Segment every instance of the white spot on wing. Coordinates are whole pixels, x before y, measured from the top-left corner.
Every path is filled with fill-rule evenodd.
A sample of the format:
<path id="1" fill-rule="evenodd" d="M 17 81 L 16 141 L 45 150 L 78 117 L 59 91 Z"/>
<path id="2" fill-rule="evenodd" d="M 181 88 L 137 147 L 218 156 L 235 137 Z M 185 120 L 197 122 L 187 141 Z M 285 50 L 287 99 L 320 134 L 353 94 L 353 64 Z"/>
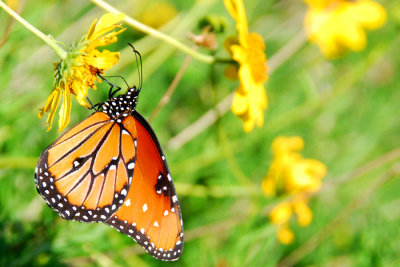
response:
<path id="1" fill-rule="evenodd" d="M 132 163 L 128 164 L 127 168 L 128 166 L 128 169 L 134 169 L 135 165 L 135 163 L 134 162 L 130 162 Z"/>
<path id="2" fill-rule="evenodd" d="M 145 212 L 149 209 L 148 208 L 147 203 L 145 203 L 142 208 L 144 213 Z"/>
<path id="3" fill-rule="evenodd" d="M 165 216 L 169 215 L 168 214 L 168 210 L 165 210 L 164 215 Z"/>
<path id="4" fill-rule="evenodd" d="M 124 204 L 128 207 L 131 205 L 131 202 L 129 198 L 127 201 L 126 200 Z"/>
<path id="5" fill-rule="evenodd" d="M 156 227 L 159 227 L 159 225 L 157 221 L 155 221 L 153 225 Z"/>
<path id="6" fill-rule="evenodd" d="M 121 191 L 121 192 L 122 195 L 126 196 L 127 192 L 125 188 Z"/>

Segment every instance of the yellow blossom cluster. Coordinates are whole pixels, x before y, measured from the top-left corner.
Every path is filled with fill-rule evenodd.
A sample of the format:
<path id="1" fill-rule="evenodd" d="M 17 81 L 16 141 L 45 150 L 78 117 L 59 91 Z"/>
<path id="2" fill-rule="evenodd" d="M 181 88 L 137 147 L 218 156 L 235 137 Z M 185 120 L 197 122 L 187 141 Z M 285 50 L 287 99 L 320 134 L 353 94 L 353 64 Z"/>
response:
<path id="1" fill-rule="evenodd" d="M 289 229 L 289 221 L 293 214 L 296 214 L 298 222 L 300 226 L 306 226 L 312 221 L 312 211 L 308 206 L 309 194 L 318 191 L 322 184 L 321 180 L 326 174 L 326 167 L 319 161 L 312 159 L 304 159 L 299 152 L 304 146 L 303 138 L 295 136 L 296 137 L 277 137 L 273 142 L 272 147 L 274 159 L 268 172 L 262 183 L 262 188 L 265 194 L 269 196 L 286 195 L 292 196 L 289 200 L 276 205 L 270 212 L 270 221 L 278 226 L 277 237 L 279 241 L 284 244 L 288 244 L 292 242 L 294 238 L 293 232 Z"/>
<path id="2" fill-rule="evenodd" d="M 119 60 L 119 52 L 111 52 L 105 49 L 100 52 L 97 48 L 113 43 L 117 41 L 117 35 L 121 33 L 125 29 L 114 30 L 121 27 L 117 24 L 126 16 L 122 13 L 116 14 L 109 13 L 104 15 L 98 20 L 96 19 L 91 26 L 87 34 L 78 42 L 73 44 L 69 50 L 66 57 L 56 64 L 56 72 L 53 90 L 48 99 L 45 105 L 38 114 L 40 119 L 46 112 L 50 112 L 47 119 L 48 130 L 51 129 L 53 120 L 61 98 L 63 99 L 59 114 L 58 128 L 60 132 L 68 125 L 70 116 L 71 104 L 71 93 L 74 94 L 79 104 L 89 107 L 85 99 L 88 93 L 88 88 L 96 89 L 95 82 L 101 82 L 97 75 L 102 73 L 116 64 Z"/>
<path id="3" fill-rule="evenodd" d="M 366 36 L 365 29 L 376 29 L 382 26 L 386 20 L 386 14 L 385 10 L 380 4 L 370 0 L 304 0 L 309 7 L 304 20 L 305 29 L 311 42 L 316 43 L 324 55 L 328 58 L 334 58 L 340 55 L 347 50 L 359 51 L 365 48 L 366 44 Z"/>
<path id="4" fill-rule="evenodd" d="M 263 112 L 267 107 L 267 96 L 265 91 L 264 84 L 268 78 L 267 73 L 266 56 L 264 52 L 265 46 L 263 38 L 258 33 L 249 33 L 246 15 L 242 0 L 224 0 L 225 7 L 236 22 L 236 26 L 238 33 L 238 44 L 234 44 L 229 46 L 230 51 L 234 60 L 239 63 L 238 76 L 240 80 L 240 84 L 234 95 L 232 106 L 232 112 L 244 121 L 244 128 L 245 132 L 249 132 L 253 129 L 255 124 L 259 127 L 263 126 L 264 118 Z"/>

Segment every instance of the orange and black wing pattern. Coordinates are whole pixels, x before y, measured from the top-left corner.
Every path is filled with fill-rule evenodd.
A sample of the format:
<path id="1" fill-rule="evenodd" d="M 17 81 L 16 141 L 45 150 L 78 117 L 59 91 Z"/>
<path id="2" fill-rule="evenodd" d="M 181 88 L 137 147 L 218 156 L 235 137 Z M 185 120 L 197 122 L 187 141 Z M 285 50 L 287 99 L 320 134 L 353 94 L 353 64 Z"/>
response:
<path id="1" fill-rule="evenodd" d="M 158 141 L 153 131 L 150 126 L 140 114 L 135 111 L 132 114 L 135 120 L 137 137 L 137 155 L 132 183 L 124 203 L 115 213 L 112 217 L 105 222 L 119 231 L 132 237 L 153 256 L 162 260 L 175 260 L 179 258 L 183 249 L 183 227 L 180 208 L 171 176 L 165 158 Z"/>
<path id="2" fill-rule="evenodd" d="M 68 131 L 47 148 L 42 154 L 37 165 L 35 173 L 35 180 L 37 189 L 49 206 L 56 210 L 62 217 L 68 220 L 75 220 L 85 222 L 97 222 L 107 220 L 121 206 L 125 199 L 131 184 L 136 158 L 136 135 L 135 122 L 131 116 L 127 116 L 119 123 L 112 120 L 105 112 L 96 112 Z"/>
<path id="3" fill-rule="evenodd" d="M 149 254 L 158 259 L 168 261 L 177 260 L 181 255 L 183 248 L 183 226 L 181 212 L 174 186 L 165 157 L 155 134 L 151 127 L 141 115 L 135 111 L 139 90 L 132 86 L 126 94 L 108 100 L 101 105 L 101 111 L 96 112 L 64 134 L 46 149 L 40 157 L 35 173 L 35 180 L 37 189 L 49 206 L 58 212 L 64 219 L 86 222 L 104 222 L 137 241 Z"/>

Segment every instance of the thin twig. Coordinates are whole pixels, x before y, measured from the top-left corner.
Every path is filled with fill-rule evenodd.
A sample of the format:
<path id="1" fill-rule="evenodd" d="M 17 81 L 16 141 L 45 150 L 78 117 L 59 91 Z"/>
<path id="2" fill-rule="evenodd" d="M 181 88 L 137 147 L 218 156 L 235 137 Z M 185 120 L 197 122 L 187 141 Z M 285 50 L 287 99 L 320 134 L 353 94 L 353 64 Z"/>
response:
<path id="1" fill-rule="evenodd" d="M 183 130 L 174 137 L 168 142 L 167 147 L 172 150 L 176 150 L 191 140 L 206 129 L 212 125 L 217 121 L 218 117 L 224 115 L 230 108 L 233 96 L 232 92 L 217 104 L 216 108 L 212 109 L 207 112 L 197 120 Z M 275 54 L 271 57 L 268 64 L 269 68 L 269 73 L 270 75 L 299 50 L 306 42 L 306 37 L 301 29 L 288 43 Z"/>
<path id="2" fill-rule="evenodd" d="M 11 17 L 7 26 L 0 41 L 0 48 L 5 44 L 7 40 L 13 25 L 14 25 L 15 21 L 15 19 Z M 19 4 L 18 8 L 16 12 L 17 14 L 21 14 L 22 11 L 24 6 L 25 6 L 25 0 L 21 0 L 21 1 Z"/>
<path id="3" fill-rule="evenodd" d="M 192 59 L 192 56 L 188 55 L 187 55 L 184 60 L 179 70 L 170 85 L 165 93 L 152 113 L 149 119 L 149 122 L 152 122 L 155 117 L 160 111 L 169 101 L 171 97 L 182 78 L 190 63 Z"/>

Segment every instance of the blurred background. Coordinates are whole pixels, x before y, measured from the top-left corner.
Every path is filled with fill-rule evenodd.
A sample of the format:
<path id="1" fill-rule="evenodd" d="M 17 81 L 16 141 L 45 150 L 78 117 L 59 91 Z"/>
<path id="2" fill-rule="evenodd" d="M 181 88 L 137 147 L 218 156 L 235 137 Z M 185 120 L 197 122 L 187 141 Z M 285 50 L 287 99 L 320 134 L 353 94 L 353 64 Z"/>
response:
<path id="1" fill-rule="evenodd" d="M 180 200 L 185 230 L 185 247 L 181 258 L 171 266 L 400 266 L 400 146 L 399 91 L 400 77 L 400 1 L 378 0 L 387 11 L 387 21 L 380 29 L 367 32 L 368 43 L 364 51 L 346 53 L 334 60 L 326 59 L 315 44 L 308 43 L 304 36 L 303 21 L 308 6 L 302 1 L 244 1 L 250 31 L 258 33 L 264 38 L 270 71 L 266 89 L 268 101 L 264 125 L 248 133 L 243 132 L 242 121 L 229 110 L 230 101 L 222 101 L 237 89 L 239 82 L 228 79 L 224 74 L 228 64 L 206 64 L 193 58 L 185 68 L 182 78 L 167 103 L 151 121 L 166 155 Z M 0 177 L 0 266 L 159 266 L 167 264 L 152 258 L 130 238 L 103 224 L 88 224 L 64 220 L 48 207 L 35 190 L 34 169 L 41 152 L 59 136 L 56 127 L 46 133 L 45 119 L 39 120 L 36 113 L 44 104 L 52 88 L 54 65 L 59 59 L 51 49 L 17 22 L 10 24 L 10 15 L 0 10 Z M 294 233 L 294 241 L 286 245 L 277 241 L 275 225 L 271 223 L 268 215 L 272 207 L 288 196 L 268 197 L 262 192 L 261 184 L 273 160 L 271 145 L 276 136 L 301 136 L 305 142 L 303 157 L 320 160 L 328 169 L 321 188 L 308 202 L 314 216 L 307 227 L 300 227 L 293 216 L 290 227 Z M 185 53 L 162 41 L 144 34 L 125 24 L 127 30 L 119 36 L 119 41 L 106 49 L 121 52 L 121 60 L 105 75 L 123 75 L 131 85 L 138 83 L 135 57 L 126 43 L 131 42 L 143 57 L 143 87 L 137 109 L 146 119 L 150 117 L 181 67 L 190 60 Z M 222 44 L 228 36 L 237 35 L 234 21 L 220 0 L 198 1 L 146 0 L 124 1 L 108 1 L 128 15 L 177 39 L 190 46 L 194 46 L 188 35 L 201 33 L 201 22 L 208 15 L 214 16 L 225 29 L 217 34 L 218 48 L 213 52 L 201 47 L 197 51 L 230 60 L 230 55 Z M 20 12 L 23 17 L 43 32 L 68 45 L 86 33 L 94 19 L 106 12 L 89 1 L 15 0 L 6 2 Z M 92 113 L 74 101 L 69 128 Z M 100 84 L 97 91 L 90 90 L 89 97 L 95 103 L 107 100 L 108 86 Z M 212 116 L 199 121 L 202 116 L 209 113 L 221 115 L 216 119 Z M 212 113 L 218 105 L 220 111 Z"/>

